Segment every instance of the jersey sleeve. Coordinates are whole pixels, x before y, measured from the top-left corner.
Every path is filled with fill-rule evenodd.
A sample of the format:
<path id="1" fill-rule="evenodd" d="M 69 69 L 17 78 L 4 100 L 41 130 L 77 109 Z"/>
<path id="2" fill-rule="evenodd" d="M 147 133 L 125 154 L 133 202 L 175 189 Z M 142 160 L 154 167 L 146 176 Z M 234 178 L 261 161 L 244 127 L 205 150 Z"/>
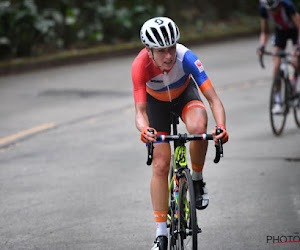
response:
<path id="1" fill-rule="evenodd" d="M 140 62 L 141 61 L 136 58 L 132 64 L 131 75 L 132 75 L 133 91 L 134 99 L 135 103 L 142 103 L 147 101 L 146 90 L 146 81 L 145 81 L 143 72 L 142 67 Z"/>
<path id="2" fill-rule="evenodd" d="M 290 17 L 294 15 L 295 13 L 296 15 L 296 8 L 294 4 L 290 1 L 285 0 L 285 1 L 282 2 L 283 5 L 288 16 Z"/>
<path id="3" fill-rule="evenodd" d="M 185 73 L 187 74 L 191 74 L 195 80 L 201 91 L 202 92 L 210 88 L 212 88 L 212 85 L 210 80 L 207 75 L 201 62 L 198 58 L 192 51 L 188 50 L 185 54 L 183 60 L 183 68 Z"/>
<path id="4" fill-rule="evenodd" d="M 260 17 L 264 19 L 268 19 L 268 14 L 266 8 L 264 6 L 260 5 L 258 10 L 259 12 Z"/>

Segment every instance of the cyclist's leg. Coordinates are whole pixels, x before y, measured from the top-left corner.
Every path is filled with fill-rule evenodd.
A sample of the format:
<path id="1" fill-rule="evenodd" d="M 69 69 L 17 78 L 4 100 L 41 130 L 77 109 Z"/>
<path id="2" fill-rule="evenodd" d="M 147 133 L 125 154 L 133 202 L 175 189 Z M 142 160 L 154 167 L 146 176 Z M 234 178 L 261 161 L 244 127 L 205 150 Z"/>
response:
<path id="1" fill-rule="evenodd" d="M 168 196 L 168 175 L 171 155 L 171 151 L 169 143 L 155 143 L 154 146 L 152 168 L 152 174 L 150 186 L 152 203 L 153 207 L 154 215 L 156 223 L 156 238 L 155 242 L 154 247 L 159 247 L 159 249 L 166 249 L 168 232 L 167 229 Z M 149 120 L 150 126 L 156 129 L 159 134 L 170 134 L 169 104 L 165 102 L 162 102 L 152 97 L 148 93 L 147 98 L 147 112 Z"/>
<path id="2" fill-rule="evenodd" d="M 273 90 L 275 91 L 274 95 L 275 101 L 274 99 L 274 104 L 272 112 L 275 113 L 280 113 L 283 105 L 279 104 L 284 100 L 281 100 L 281 95 L 280 91 L 281 91 L 280 77 L 278 73 L 280 69 L 281 58 L 274 55 L 273 60 L 273 83 L 274 81 L 276 88 Z M 275 33 L 272 40 L 273 50 L 274 53 L 285 50 L 287 42 L 288 36 L 287 37 L 287 32 L 276 29 L 275 28 Z"/>
<path id="3" fill-rule="evenodd" d="M 201 100 L 198 90 L 194 82 L 191 80 L 187 88 L 180 98 L 179 102 L 181 110 L 181 117 L 184 122 L 189 133 L 194 134 L 199 134 L 206 133 L 207 129 L 207 115 L 205 107 Z M 201 209 L 205 208 L 208 204 L 208 199 L 207 190 L 203 181 L 202 173 L 204 165 L 205 159 L 208 143 L 207 141 L 192 141 L 190 144 L 190 153 L 192 165 L 193 172 L 192 176 L 195 185 L 196 203 L 197 208 Z"/>
<path id="4" fill-rule="evenodd" d="M 280 66 L 281 58 L 277 56 L 274 56 L 273 59 L 273 78 L 274 80 L 280 68 Z M 279 47 L 275 46 L 273 47 L 273 51 L 274 53 L 278 52 L 283 50 Z"/>
<path id="5" fill-rule="evenodd" d="M 200 107 L 202 104 L 204 108 L 203 104 L 199 102 L 198 107 L 194 107 L 190 109 L 185 109 L 184 117 L 184 121 L 186 125 L 187 129 L 190 134 L 199 134 L 206 133 L 207 131 L 207 114 L 205 109 Z M 190 152 L 193 170 L 197 172 L 202 172 L 203 167 L 204 165 L 207 148 L 208 142 L 206 141 L 191 141 L 190 146 Z"/>
<path id="6" fill-rule="evenodd" d="M 187 129 L 190 134 L 199 134 L 206 133 L 207 127 L 207 116 L 206 109 L 201 99 L 197 87 L 191 79 L 186 89 L 178 99 L 177 107 L 177 112 L 180 114 L 182 119 L 185 124 Z M 207 141 L 191 141 L 190 146 L 190 152 L 192 164 L 197 172 L 202 172 L 203 164 L 204 166 L 205 157 L 207 149 Z"/>
<path id="7" fill-rule="evenodd" d="M 281 97 L 280 90 L 281 92 L 280 76 L 278 74 L 280 68 L 280 64 L 281 60 L 280 57 L 273 56 L 273 83 L 274 81 L 276 85 L 275 93 L 274 98 L 275 96 L 275 103 L 279 105 L 282 102 Z M 281 50 L 279 47 L 275 46 L 274 45 L 273 52 L 277 52 Z"/>
<path id="8" fill-rule="evenodd" d="M 166 217 L 168 209 L 168 176 L 171 154 L 170 145 L 167 143 L 156 143 L 154 147 L 153 162 L 152 167 L 151 190 L 151 196 L 153 208 L 154 212 L 160 211 L 161 212 L 165 212 L 165 220 L 162 221 L 160 217 L 157 222 L 166 222 L 167 217 Z"/>
<path id="9" fill-rule="evenodd" d="M 155 221 L 156 223 L 156 234 L 154 243 L 152 249 L 167 250 L 168 242 L 167 218 L 168 210 L 168 177 L 169 167 L 171 155 L 170 145 L 167 143 L 155 143 L 153 154 L 152 173 L 151 183 L 150 186 L 152 203 Z"/>
<path id="10" fill-rule="evenodd" d="M 204 209 L 208 206 L 209 200 L 208 192 L 205 186 L 207 184 L 203 180 L 203 174 L 202 174 L 208 145 L 208 141 L 192 141 L 190 144 L 190 153 L 193 171 L 192 178 L 194 182 L 194 186 L 196 202 L 196 209 Z M 193 108 L 188 110 L 185 114 L 184 118 L 188 132 L 194 134 L 199 134 L 206 133 L 207 129 L 207 115 L 206 111 L 202 108 Z"/>
<path id="11" fill-rule="evenodd" d="M 287 40 L 289 36 L 289 34 L 285 31 L 280 30 L 276 28 L 275 31 L 274 36 L 273 34 L 272 41 L 273 49 L 272 49 L 274 53 L 285 50 L 287 44 Z M 276 56 L 274 56 L 273 59 L 273 78 L 274 80 L 276 76 L 278 71 L 279 71 L 280 67 L 281 58 Z"/>

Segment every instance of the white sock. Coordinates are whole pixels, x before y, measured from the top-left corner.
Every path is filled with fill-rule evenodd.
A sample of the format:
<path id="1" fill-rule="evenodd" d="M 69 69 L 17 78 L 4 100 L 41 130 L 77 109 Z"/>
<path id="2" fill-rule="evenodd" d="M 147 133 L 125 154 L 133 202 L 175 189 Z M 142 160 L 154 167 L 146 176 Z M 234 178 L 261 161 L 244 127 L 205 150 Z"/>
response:
<path id="1" fill-rule="evenodd" d="M 160 236 L 164 236 L 168 237 L 167 223 L 165 222 L 157 222 L 156 225 L 157 225 L 156 236 L 156 237 Z"/>
<path id="2" fill-rule="evenodd" d="M 204 179 L 203 178 L 202 172 L 197 172 L 193 171 L 192 176 L 192 180 L 196 181 Z"/>
<path id="3" fill-rule="evenodd" d="M 280 91 L 279 91 L 275 93 L 275 103 L 280 103 L 281 101 L 281 97 L 280 93 L 281 95 Z"/>

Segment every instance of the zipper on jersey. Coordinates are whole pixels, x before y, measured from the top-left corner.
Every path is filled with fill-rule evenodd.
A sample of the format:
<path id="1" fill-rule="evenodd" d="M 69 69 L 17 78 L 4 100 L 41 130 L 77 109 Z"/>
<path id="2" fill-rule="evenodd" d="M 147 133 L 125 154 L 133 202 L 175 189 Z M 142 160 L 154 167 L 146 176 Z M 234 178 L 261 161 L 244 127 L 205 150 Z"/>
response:
<path id="1" fill-rule="evenodd" d="M 168 75 L 166 71 L 164 71 L 163 81 L 165 86 L 167 87 L 168 91 L 169 98 L 170 102 L 172 102 L 171 93 L 170 94 L 169 83 L 169 79 Z"/>

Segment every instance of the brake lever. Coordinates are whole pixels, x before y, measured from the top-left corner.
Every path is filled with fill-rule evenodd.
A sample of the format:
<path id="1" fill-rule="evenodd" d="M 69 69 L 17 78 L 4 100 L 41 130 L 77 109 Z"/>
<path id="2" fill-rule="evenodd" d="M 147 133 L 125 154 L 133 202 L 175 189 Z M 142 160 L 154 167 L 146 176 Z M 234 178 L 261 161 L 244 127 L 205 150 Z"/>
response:
<path id="1" fill-rule="evenodd" d="M 216 151 L 216 155 L 214 161 L 214 163 L 218 163 L 219 162 L 221 157 L 223 157 L 223 149 L 222 140 L 220 139 L 218 139 L 218 145 L 215 145 Z M 216 135 L 218 135 L 222 132 L 220 128 L 217 128 L 216 131 Z"/>
<path id="2" fill-rule="evenodd" d="M 265 67 L 263 59 L 263 55 L 262 53 L 259 57 L 260 64 L 262 68 L 266 68 Z"/>
<path id="3" fill-rule="evenodd" d="M 146 164 L 149 165 L 153 164 L 152 163 L 153 157 L 153 153 L 154 147 L 153 142 L 149 142 L 147 148 L 148 146 L 148 153 L 147 160 Z M 153 129 L 149 129 L 148 131 L 153 134 L 154 134 L 154 130 Z"/>

